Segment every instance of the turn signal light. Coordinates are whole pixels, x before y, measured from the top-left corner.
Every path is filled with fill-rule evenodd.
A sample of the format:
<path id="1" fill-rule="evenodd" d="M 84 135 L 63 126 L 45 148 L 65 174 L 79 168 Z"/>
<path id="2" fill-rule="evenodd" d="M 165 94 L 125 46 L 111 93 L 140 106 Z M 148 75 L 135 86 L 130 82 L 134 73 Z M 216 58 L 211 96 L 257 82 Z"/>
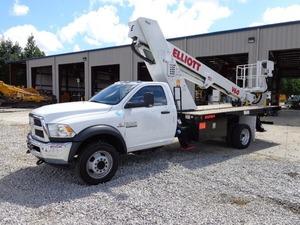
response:
<path id="1" fill-rule="evenodd" d="M 204 129 L 206 129 L 206 122 L 200 122 L 199 125 L 199 130 Z"/>

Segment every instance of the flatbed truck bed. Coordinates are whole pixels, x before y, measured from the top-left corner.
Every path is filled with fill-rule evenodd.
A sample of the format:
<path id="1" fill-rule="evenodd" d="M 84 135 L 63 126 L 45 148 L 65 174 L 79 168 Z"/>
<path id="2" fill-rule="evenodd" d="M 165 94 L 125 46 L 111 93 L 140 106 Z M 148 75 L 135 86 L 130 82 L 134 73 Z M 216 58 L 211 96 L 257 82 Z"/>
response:
<path id="1" fill-rule="evenodd" d="M 212 105 L 199 106 L 194 110 L 178 112 L 178 116 L 182 123 L 181 131 L 184 133 L 179 140 L 182 146 L 187 146 L 192 141 L 198 141 L 219 138 L 225 138 L 228 145 L 240 148 L 244 148 L 248 146 L 239 145 L 236 140 L 236 136 L 239 132 L 240 127 L 248 126 L 251 133 L 247 136 L 253 141 L 255 138 L 255 132 L 258 131 L 260 132 L 265 131 L 260 120 L 260 117 L 274 114 L 274 111 L 278 111 L 281 107 L 277 106 L 238 106 L 234 107 L 230 104 L 216 104 Z"/>
<path id="2" fill-rule="evenodd" d="M 263 115 L 270 111 L 274 110 L 278 110 L 281 108 L 278 106 L 240 106 L 234 107 L 230 104 L 216 104 L 212 105 L 207 105 L 199 106 L 194 110 L 180 112 L 185 115 L 196 116 L 200 116 L 216 114 L 226 114 L 245 115 Z"/>

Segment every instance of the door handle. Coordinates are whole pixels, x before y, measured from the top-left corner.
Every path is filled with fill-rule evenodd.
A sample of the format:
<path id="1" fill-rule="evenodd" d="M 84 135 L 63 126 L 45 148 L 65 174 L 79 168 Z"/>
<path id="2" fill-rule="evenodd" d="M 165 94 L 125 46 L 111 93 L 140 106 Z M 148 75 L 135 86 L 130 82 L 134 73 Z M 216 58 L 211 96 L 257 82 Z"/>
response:
<path id="1" fill-rule="evenodd" d="M 161 111 L 161 114 L 170 114 L 170 111 Z"/>

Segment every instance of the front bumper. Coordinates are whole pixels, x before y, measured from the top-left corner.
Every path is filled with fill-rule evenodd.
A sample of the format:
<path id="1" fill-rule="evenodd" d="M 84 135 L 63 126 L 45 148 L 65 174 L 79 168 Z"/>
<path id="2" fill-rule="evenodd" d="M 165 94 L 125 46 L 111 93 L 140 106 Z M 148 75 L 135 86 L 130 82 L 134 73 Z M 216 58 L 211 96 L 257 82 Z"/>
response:
<path id="1" fill-rule="evenodd" d="M 39 141 L 35 140 L 31 135 L 32 134 L 28 134 L 27 139 L 27 146 L 30 152 L 31 153 L 38 158 L 43 160 L 47 163 L 54 164 L 64 165 L 68 164 L 69 155 L 72 147 L 72 142 L 62 142 L 64 143 L 58 142 L 50 142 L 46 143 Z"/>

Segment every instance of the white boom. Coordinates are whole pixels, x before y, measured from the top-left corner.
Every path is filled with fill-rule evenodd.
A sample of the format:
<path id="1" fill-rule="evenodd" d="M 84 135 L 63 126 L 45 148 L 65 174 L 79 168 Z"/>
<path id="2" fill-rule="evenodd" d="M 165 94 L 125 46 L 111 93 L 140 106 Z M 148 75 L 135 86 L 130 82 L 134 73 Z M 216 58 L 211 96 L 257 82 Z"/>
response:
<path id="1" fill-rule="evenodd" d="M 200 88 L 205 89 L 211 86 L 216 89 L 236 100 L 240 100 L 242 104 L 257 104 L 261 100 L 267 89 L 266 78 L 272 76 L 273 62 L 269 61 L 261 61 L 257 67 L 261 69 L 259 72 L 263 71 L 263 74 L 248 74 L 247 67 L 241 67 L 239 77 L 237 74 L 237 83 L 242 80 L 243 88 L 239 86 L 213 70 L 166 40 L 157 22 L 147 18 L 140 18 L 128 24 L 130 28 L 128 36 L 133 39 L 132 46 L 133 51 L 144 60 L 151 76 L 154 81 L 167 82 L 176 97 L 176 87 L 180 87 L 181 97 L 180 109 L 185 110 L 195 109 L 196 107 L 194 100 L 186 84 L 185 79 L 200 86 Z M 256 82 L 253 86 L 253 78 Z M 263 70 L 260 68 L 266 68 Z"/>

